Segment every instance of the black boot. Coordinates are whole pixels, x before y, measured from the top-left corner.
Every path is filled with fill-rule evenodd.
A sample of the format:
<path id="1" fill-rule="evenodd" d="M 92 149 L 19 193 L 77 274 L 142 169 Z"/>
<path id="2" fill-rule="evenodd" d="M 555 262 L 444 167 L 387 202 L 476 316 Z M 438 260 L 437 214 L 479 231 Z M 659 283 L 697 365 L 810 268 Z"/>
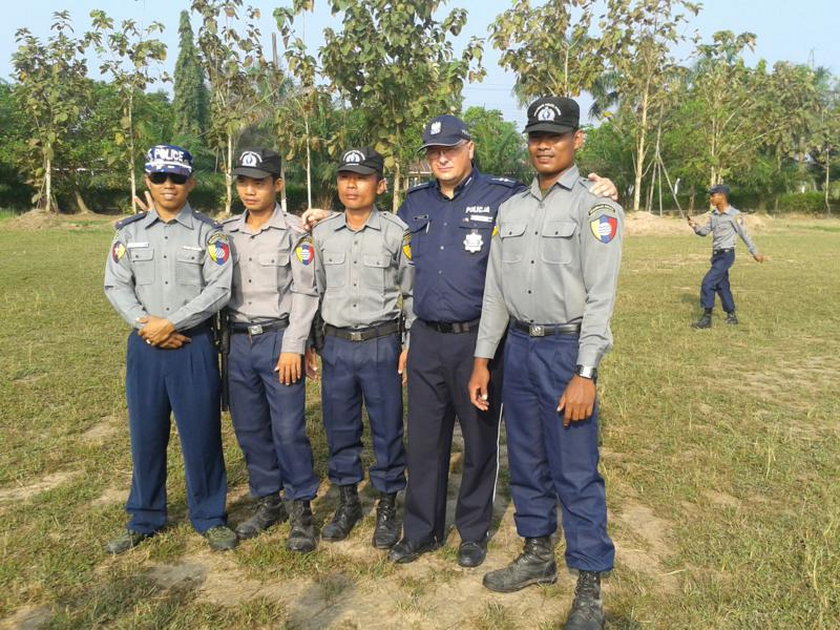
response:
<path id="1" fill-rule="evenodd" d="M 289 550 L 299 552 L 310 552 L 314 550 L 316 546 L 316 535 L 311 512 L 310 503 L 308 500 L 295 500 L 290 503 L 289 508 L 290 530 L 286 546 Z"/>
<path id="2" fill-rule="evenodd" d="M 604 622 L 604 617 L 600 586 L 600 573 L 591 571 L 580 571 L 575 591 L 575 597 L 563 630 L 600 630 Z"/>
<path id="3" fill-rule="evenodd" d="M 397 514 L 396 501 L 397 493 L 381 493 L 377 508 L 376 524 L 373 536 L 372 543 L 375 548 L 382 549 L 390 549 L 399 541 L 401 526 L 397 519 Z"/>
<path id="4" fill-rule="evenodd" d="M 734 311 L 730 312 L 728 312 L 726 318 L 725 323 L 731 325 L 736 325 L 738 324 L 738 320 Z"/>
<path id="5" fill-rule="evenodd" d="M 712 324 L 712 309 L 706 309 L 702 317 L 691 325 L 696 329 L 706 329 L 711 328 Z"/>
<path id="6" fill-rule="evenodd" d="M 248 539 L 256 536 L 275 524 L 283 522 L 289 517 L 281 497 L 275 494 L 263 497 L 259 500 L 252 516 L 248 519 L 237 526 L 236 531 L 237 536 L 241 539 Z"/>
<path id="7" fill-rule="evenodd" d="M 483 583 L 486 588 L 499 592 L 514 592 L 532 584 L 553 583 L 557 580 L 556 564 L 552 542 L 549 536 L 535 538 L 526 538 L 523 551 L 512 563 L 505 568 L 490 572 L 484 576 Z"/>
<path id="8" fill-rule="evenodd" d="M 339 487 L 340 497 L 339 505 L 331 522 L 324 527 L 321 534 L 322 539 L 330 541 L 337 541 L 344 540 L 349 534 L 355 525 L 362 517 L 362 510 L 357 491 L 356 483 Z"/>

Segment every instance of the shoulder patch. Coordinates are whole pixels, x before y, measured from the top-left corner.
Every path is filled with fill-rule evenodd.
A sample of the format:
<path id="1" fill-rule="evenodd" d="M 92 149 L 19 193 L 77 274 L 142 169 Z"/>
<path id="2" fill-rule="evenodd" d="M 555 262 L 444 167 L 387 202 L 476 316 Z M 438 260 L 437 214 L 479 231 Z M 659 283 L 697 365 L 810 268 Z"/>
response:
<path id="1" fill-rule="evenodd" d="M 617 210 L 611 205 L 606 203 L 597 203 L 589 209 L 588 214 L 590 217 L 599 213 L 605 213 L 615 215 Z"/>
<path id="2" fill-rule="evenodd" d="M 591 232 L 596 240 L 604 244 L 610 243 L 615 237 L 618 231 L 618 219 L 614 216 L 609 216 L 606 214 L 602 213 L 590 221 L 590 226 Z"/>
<path id="3" fill-rule="evenodd" d="M 408 260 L 412 261 L 411 241 L 412 237 L 411 232 L 406 231 L 403 236 L 402 243 L 402 249 L 403 253 Z"/>
<path id="4" fill-rule="evenodd" d="M 307 235 L 300 239 L 295 249 L 295 256 L 299 262 L 305 266 L 310 265 L 314 260 L 314 248 L 311 236 Z"/>
<path id="5" fill-rule="evenodd" d="M 230 258 L 230 245 L 228 235 L 220 231 L 212 233 L 208 240 L 207 245 L 207 252 L 212 261 L 222 267 Z"/>
<path id="6" fill-rule="evenodd" d="M 411 194 L 420 190 L 426 189 L 435 186 L 435 182 L 432 180 L 416 185 L 410 188 L 405 194 Z"/>
<path id="7" fill-rule="evenodd" d="M 119 263 L 125 254 L 127 249 L 124 243 L 119 240 L 115 240 L 112 246 L 112 257 L 114 262 Z"/>
<path id="8" fill-rule="evenodd" d="M 141 219 L 146 217 L 148 213 L 147 210 L 143 212 L 139 213 L 123 219 L 115 223 L 114 229 L 119 230 L 128 225 Z"/>
<path id="9" fill-rule="evenodd" d="M 516 188 L 522 186 L 522 184 L 516 180 L 511 178 L 501 177 L 494 177 L 496 176 L 488 178 L 491 183 L 509 188 Z"/>

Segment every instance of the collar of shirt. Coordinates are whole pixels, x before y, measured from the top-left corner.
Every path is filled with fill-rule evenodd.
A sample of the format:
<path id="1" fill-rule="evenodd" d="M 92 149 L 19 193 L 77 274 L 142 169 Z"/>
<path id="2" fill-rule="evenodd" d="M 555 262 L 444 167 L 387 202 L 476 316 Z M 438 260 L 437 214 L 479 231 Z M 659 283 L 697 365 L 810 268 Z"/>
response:
<path id="1" fill-rule="evenodd" d="M 544 195 L 539 182 L 539 178 L 535 177 L 532 182 L 530 192 L 536 198 L 541 200 L 546 197 L 551 190 L 556 186 L 560 186 L 570 191 L 579 177 L 579 170 L 576 164 L 571 164 L 573 165 L 564 171 L 555 183 L 547 190 Z"/>
<path id="2" fill-rule="evenodd" d="M 193 211 L 187 202 L 175 217 L 174 220 L 179 223 L 190 229 L 194 228 L 194 222 Z M 157 212 L 153 207 L 142 221 L 142 225 L 145 229 L 151 226 L 157 221 L 164 222 Z"/>
<path id="3" fill-rule="evenodd" d="M 240 215 L 238 220 L 231 225 L 229 229 L 232 231 L 241 231 L 254 234 L 270 228 L 284 229 L 288 229 L 288 224 L 279 204 L 276 203 L 272 216 L 255 232 L 251 232 L 247 224 L 248 211 L 247 209 Z"/>
<path id="4" fill-rule="evenodd" d="M 359 231 L 369 228 L 377 230 L 381 230 L 381 224 L 382 220 L 379 212 L 376 206 L 374 206 L 366 222 Z M 336 221 L 337 224 L 334 229 L 337 230 L 344 228 L 351 229 L 347 223 L 347 216 L 345 211 L 343 221 Z"/>
<path id="5" fill-rule="evenodd" d="M 727 214 L 731 214 L 731 211 L 735 209 L 730 205 L 729 205 L 722 211 L 718 210 L 716 207 L 714 213 L 718 215 Z"/>
<path id="6" fill-rule="evenodd" d="M 456 198 L 477 179 L 480 174 L 478 170 L 474 167 L 463 181 L 454 188 L 452 200 Z M 440 185 L 439 181 L 435 180 L 436 189 L 441 197 L 450 200 L 440 190 Z"/>

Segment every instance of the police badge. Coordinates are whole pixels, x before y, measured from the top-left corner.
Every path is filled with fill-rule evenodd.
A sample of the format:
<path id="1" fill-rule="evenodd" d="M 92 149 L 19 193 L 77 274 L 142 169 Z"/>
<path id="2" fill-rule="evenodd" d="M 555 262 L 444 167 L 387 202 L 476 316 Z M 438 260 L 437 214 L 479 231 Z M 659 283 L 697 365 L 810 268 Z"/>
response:
<path id="1" fill-rule="evenodd" d="M 482 250 L 483 244 L 483 239 L 481 234 L 476 230 L 472 230 L 466 236 L 463 242 L 465 251 L 472 253 L 476 253 Z"/>

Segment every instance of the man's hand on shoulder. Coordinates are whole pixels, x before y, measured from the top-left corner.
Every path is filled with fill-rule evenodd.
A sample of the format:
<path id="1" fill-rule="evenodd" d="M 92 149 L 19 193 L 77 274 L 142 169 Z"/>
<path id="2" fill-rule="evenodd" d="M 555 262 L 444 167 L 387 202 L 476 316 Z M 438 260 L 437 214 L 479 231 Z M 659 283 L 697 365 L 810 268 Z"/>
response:
<path id="1" fill-rule="evenodd" d="M 308 231 L 311 231 L 316 224 L 329 217 L 332 213 L 326 210 L 318 208 L 309 208 L 300 216 L 303 227 Z"/>
<path id="2" fill-rule="evenodd" d="M 594 173 L 590 173 L 587 177 L 589 181 L 595 182 L 590 191 L 596 196 L 607 197 L 614 201 L 618 201 L 618 190 L 614 183 L 608 178 L 602 177 Z"/>

